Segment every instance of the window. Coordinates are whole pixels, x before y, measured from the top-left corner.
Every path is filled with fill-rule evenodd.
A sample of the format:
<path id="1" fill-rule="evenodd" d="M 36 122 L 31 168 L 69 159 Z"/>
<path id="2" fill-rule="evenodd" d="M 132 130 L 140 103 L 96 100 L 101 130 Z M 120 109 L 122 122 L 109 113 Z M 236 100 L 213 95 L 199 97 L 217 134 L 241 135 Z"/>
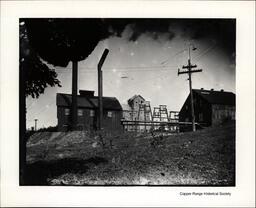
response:
<path id="1" fill-rule="evenodd" d="M 90 110 L 90 117 L 94 117 L 95 115 L 95 111 L 94 110 Z"/>
<path id="2" fill-rule="evenodd" d="M 108 111 L 107 116 L 108 117 L 112 117 L 113 115 L 114 114 L 110 111 Z"/>
<path id="3" fill-rule="evenodd" d="M 82 109 L 78 109 L 78 116 L 83 116 L 83 110 Z"/>
<path id="4" fill-rule="evenodd" d="M 65 115 L 70 115 L 70 109 L 66 108 L 65 109 Z"/>

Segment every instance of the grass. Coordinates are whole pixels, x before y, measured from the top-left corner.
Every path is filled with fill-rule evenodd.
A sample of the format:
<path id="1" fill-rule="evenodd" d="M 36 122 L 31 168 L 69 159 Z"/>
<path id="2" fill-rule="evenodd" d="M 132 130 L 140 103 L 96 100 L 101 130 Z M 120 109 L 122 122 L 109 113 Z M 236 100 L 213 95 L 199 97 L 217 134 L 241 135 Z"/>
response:
<path id="1" fill-rule="evenodd" d="M 213 127 L 195 132 L 181 133 L 176 135 L 166 136 L 157 136 L 153 138 L 148 135 L 136 135 L 132 133 L 99 136 L 86 133 L 81 131 L 64 133 L 65 132 L 42 132 L 32 135 L 28 142 L 27 160 L 28 164 L 27 185 L 180 185 L 235 186 L 235 124 L 230 123 L 217 127 Z"/>

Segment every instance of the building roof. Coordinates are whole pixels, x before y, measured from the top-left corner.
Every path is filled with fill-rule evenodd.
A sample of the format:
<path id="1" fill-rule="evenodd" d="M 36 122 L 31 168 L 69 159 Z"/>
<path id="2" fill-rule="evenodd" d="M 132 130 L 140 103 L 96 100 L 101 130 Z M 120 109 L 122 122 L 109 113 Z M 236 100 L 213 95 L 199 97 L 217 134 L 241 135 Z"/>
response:
<path id="1" fill-rule="evenodd" d="M 77 106 L 79 107 L 86 108 L 90 108 L 95 109 L 93 108 L 98 108 L 98 98 L 97 96 L 91 97 L 84 97 L 86 96 L 77 95 Z M 114 110 L 122 110 L 122 108 L 118 100 L 114 97 L 104 97 L 102 98 L 103 102 L 103 109 Z M 57 106 L 70 107 L 71 107 L 72 99 L 72 95 L 69 94 L 57 93 Z"/>
<path id="2" fill-rule="evenodd" d="M 220 91 L 197 89 L 193 89 L 193 92 L 198 94 L 202 97 L 207 101 L 212 104 L 232 105 L 233 107 L 235 104 L 235 94 L 231 92 Z"/>
<path id="3" fill-rule="evenodd" d="M 141 95 L 136 95 L 132 96 L 129 100 L 128 98 L 128 103 L 132 102 L 135 98 L 139 97 L 143 100 L 145 101 L 145 100 Z"/>

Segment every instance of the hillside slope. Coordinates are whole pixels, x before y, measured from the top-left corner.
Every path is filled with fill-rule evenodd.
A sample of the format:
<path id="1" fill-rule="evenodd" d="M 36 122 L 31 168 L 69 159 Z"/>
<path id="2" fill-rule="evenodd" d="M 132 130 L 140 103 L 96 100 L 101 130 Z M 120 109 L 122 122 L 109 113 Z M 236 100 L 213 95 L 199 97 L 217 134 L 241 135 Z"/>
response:
<path id="1" fill-rule="evenodd" d="M 28 148 L 27 162 L 29 163 L 28 168 L 27 184 L 30 185 L 202 185 L 231 186 L 235 186 L 235 124 L 231 123 L 222 126 L 209 128 L 195 132 L 184 133 L 163 137 L 164 136 L 136 135 L 132 133 L 126 133 L 119 135 L 104 135 L 100 137 L 96 135 L 89 135 L 88 133 L 79 131 L 75 132 L 43 132 L 32 135 L 27 144 Z"/>

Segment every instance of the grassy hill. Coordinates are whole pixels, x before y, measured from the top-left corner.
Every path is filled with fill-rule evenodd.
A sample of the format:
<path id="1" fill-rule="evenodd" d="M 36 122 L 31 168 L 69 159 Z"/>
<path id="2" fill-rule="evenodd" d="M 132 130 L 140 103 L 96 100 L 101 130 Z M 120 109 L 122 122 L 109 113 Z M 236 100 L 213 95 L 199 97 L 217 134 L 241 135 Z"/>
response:
<path id="1" fill-rule="evenodd" d="M 195 132 L 181 133 L 177 135 L 166 136 L 146 134 L 137 135 L 130 133 L 111 135 L 104 134 L 101 138 L 98 134 L 91 135 L 86 132 L 79 131 L 73 132 L 42 132 L 36 133 L 30 137 L 27 144 L 28 150 L 27 158 L 28 164 L 28 174 L 26 184 L 31 185 L 179 185 L 202 185 L 231 186 L 235 185 L 235 123 L 228 123 L 218 127 L 211 127 Z"/>

